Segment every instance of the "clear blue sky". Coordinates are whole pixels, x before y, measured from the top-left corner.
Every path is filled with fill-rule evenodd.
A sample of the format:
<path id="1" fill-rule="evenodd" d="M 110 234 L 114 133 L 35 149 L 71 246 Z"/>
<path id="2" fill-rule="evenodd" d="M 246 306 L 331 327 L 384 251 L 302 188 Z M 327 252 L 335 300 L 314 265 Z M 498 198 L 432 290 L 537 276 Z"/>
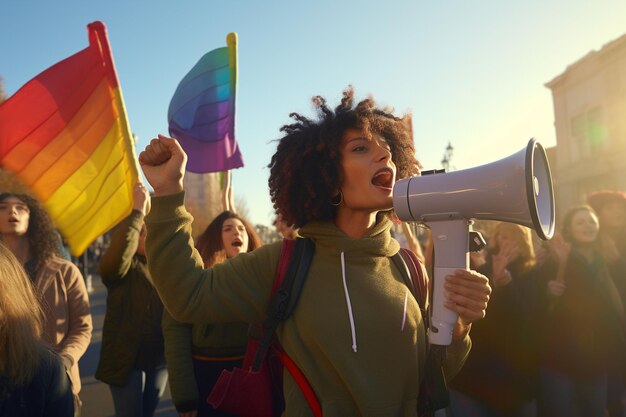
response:
<path id="1" fill-rule="evenodd" d="M 106 23 L 132 129 L 140 138 L 139 150 L 158 133 L 167 133 L 166 109 L 178 82 L 206 51 L 225 45 L 225 35 L 233 30 L 239 34 L 238 139 L 246 166 L 233 172 L 234 192 L 246 200 L 253 223 L 270 224 L 273 215 L 267 189 L 268 164 L 282 125 L 289 121 L 288 114 L 294 110 L 311 115 L 310 97 L 321 93 L 334 105 L 347 85 L 354 85 L 360 98 L 372 93 L 381 104 L 393 106 L 399 112 L 413 112 L 417 155 L 427 168 L 438 168 L 449 140 L 455 148 L 452 164 L 459 170 L 502 158 L 524 147 L 530 137 L 535 137 L 548 147 L 555 144 L 551 93 L 543 84 L 563 72 L 568 65 L 626 32 L 626 2 L 622 0 L 489 0 L 477 1 L 371 0 L 261 1 L 245 0 L 117 1 L 46 1 L 14 0 L 0 5 L 0 71 L 9 95 L 45 68 L 87 46 L 86 24 L 97 19 Z"/>

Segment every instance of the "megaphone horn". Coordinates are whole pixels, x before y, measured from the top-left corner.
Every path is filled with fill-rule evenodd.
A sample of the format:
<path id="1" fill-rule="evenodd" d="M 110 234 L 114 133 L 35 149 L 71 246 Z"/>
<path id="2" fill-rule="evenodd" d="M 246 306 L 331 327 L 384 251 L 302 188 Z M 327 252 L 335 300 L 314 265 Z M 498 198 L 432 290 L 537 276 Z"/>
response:
<path id="1" fill-rule="evenodd" d="M 399 180 L 395 185 L 393 192 L 394 209 L 399 218 L 404 221 L 428 222 L 442 220 L 451 213 L 467 219 L 496 220 L 524 225 L 535 230 L 539 237 L 545 240 L 550 239 L 554 233 L 555 215 L 552 181 L 547 157 L 543 147 L 536 139 L 531 139 L 526 147 L 518 152 L 505 158 L 482 166 L 446 173 L 436 173 Z"/>

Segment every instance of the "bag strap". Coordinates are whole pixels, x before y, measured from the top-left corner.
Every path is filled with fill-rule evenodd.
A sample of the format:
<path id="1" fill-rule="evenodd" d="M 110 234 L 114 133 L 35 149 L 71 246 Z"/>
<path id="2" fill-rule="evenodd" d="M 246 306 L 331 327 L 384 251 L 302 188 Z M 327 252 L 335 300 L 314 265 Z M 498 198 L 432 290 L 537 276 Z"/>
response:
<path id="1" fill-rule="evenodd" d="M 305 398 L 310 408 L 313 413 L 314 417 L 322 417 L 323 415 L 321 405 L 314 391 L 305 376 L 294 361 L 281 349 L 276 349 L 277 353 L 284 367 L 290 374 L 299 387 Z"/>
<path id="2" fill-rule="evenodd" d="M 449 394 L 443 370 L 443 363 L 446 353 L 446 346 L 428 345 L 428 351 L 418 399 L 418 416 L 433 416 L 435 411 L 449 406 Z M 412 251 L 403 248 L 392 258 L 398 268 L 410 277 L 409 283 L 413 293 L 417 300 L 427 329 L 429 328 L 430 317 L 429 306 L 428 278 L 423 265 Z"/>
<path id="3" fill-rule="evenodd" d="M 315 417 L 322 417 L 322 407 L 306 377 L 291 358 L 284 352 L 278 343 L 273 343 L 275 330 L 279 323 L 285 320 L 292 314 L 299 299 L 314 253 L 315 248 L 312 240 L 304 238 L 298 238 L 294 240 L 284 239 L 282 244 L 277 272 L 270 294 L 271 300 L 267 318 L 263 325 L 263 333 L 252 369 L 258 371 L 265 355 L 271 345 L 280 359 L 283 366 L 290 374 L 301 390 Z"/>
<path id="4" fill-rule="evenodd" d="M 424 310 L 428 310 L 429 305 L 428 276 L 422 263 L 414 252 L 405 248 L 401 248 L 399 252 L 393 258 L 396 262 L 396 266 L 403 265 L 403 269 L 407 272 L 410 279 L 412 293 L 413 293 L 420 305 Z M 396 258 L 400 255 L 400 259 Z"/>
<path id="5" fill-rule="evenodd" d="M 314 254 L 314 244 L 310 239 L 298 238 L 294 240 L 284 239 L 281 249 L 281 253 L 276 277 L 270 294 L 271 298 L 267 318 L 263 323 L 263 332 L 252 367 L 252 371 L 258 371 L 273 340 L 275 331 L 279 323 L 287 319 L 291 314 L 296 305 Z"/>
<path id="6" fill-rule="evenodd" d="M 270 300 L 282 284 L 290 262 L 292 258 L 293 252 L 296 245 L 296 240 L 290 239 L 283 239 L 281 246 L 281 249 L 279 257 L 279 262 L 276 273 L 272 288 L 271 287 Z"/>

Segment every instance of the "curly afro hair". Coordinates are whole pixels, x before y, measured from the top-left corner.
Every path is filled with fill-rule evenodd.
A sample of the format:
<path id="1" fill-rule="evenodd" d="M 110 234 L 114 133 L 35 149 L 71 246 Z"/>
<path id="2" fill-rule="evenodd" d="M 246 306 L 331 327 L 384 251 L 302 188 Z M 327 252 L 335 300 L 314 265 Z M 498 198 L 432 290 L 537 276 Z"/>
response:
<path id="1" fill-rule="evenodd" d="M 391 149 L 392 159 L 397 169 L 397 179 L 419 174 L 419 164 L 414 155 L 415 151 L 409 127 L 403 118 L 396 117 L 389 110 L 378 108 L 371 97 L 354 105 L 354 90 L 350 87 L 344 91 L 342 101 L 333 111 L 327 105 L 325 99 L 319 96 L 314 97 L 313 101 L 317 114 L 317 120 L 313 120 L 296 113 L 289 114 L 296 121 L 279 129 L 286 134 L 279 141 L 276 151 L 269 164 L 270 176 L 268 181 L 272 203 L 276 212 L 281 214 L 286 223 L 295 227 L 300 227 L 313 220 L 334 220 L 337 208 L 330 203 L 340 187 L 342 181 L 340 168 L 342 139 L 346 129 L 361 129 L 368 137 L 375 133 L 385 138 Z"/>
<path id="2" fill-rule="evenodd" d="M 0 202 L 3 202 L 10 197 L 16 198 L 24 202 L 29 209 L 30 215 L 28 229 L 26 235 L 30 246 L 31 254 L 35 259 L 36 263 L 36 269 L 39 270 L 52 256 L 59 255 L 60 251 L 60 235 L 55 231 L 54 225 L 47 212 L 37 199 L 27 194 L 15 193 L 0 193 Z"/>

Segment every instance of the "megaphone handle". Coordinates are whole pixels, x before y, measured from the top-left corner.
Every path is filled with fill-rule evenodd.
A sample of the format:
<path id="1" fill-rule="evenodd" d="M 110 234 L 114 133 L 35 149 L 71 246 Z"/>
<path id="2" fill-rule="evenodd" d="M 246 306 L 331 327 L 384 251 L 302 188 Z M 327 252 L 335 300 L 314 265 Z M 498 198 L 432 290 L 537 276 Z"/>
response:
<path id="1" fill-rule="evenodd" d="M 452 340 L 452 334 L 459 315 L 445 307 L 445 277 L 453 274 L 458 269 L 469 269 L 469 230 L 470 222 L 465 219 L 452 220 L 438 221 L 426 223 L 431 229 L 435 252 L 434 261 L 434 269 L 432 303 L 432 314 L 430 320 L 430 327 L 428 331 L 429 343 L 437 345 L 450 345 Z"/>

